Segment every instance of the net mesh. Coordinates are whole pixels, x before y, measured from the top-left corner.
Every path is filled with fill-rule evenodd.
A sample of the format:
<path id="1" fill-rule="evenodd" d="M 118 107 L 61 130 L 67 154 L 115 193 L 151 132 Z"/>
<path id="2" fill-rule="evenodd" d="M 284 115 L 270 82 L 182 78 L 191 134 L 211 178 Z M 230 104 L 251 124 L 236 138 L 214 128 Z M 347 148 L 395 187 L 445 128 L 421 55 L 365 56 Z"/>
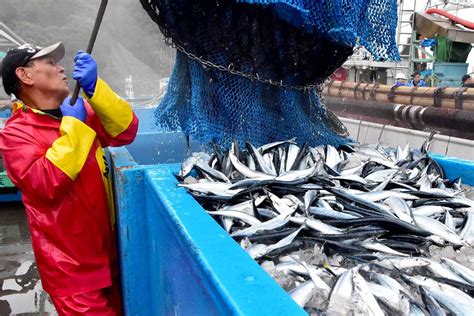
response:
<path id="1" fill-rule="evenodd" d="M 159 26 L 162 32 L 178 49 L 175 67 L 168 85 L 168 90 L 156 112 L 156 120 L 159 125 L 172 130 L 180 130 L 203 142 L 213 141 L 226 146 L 234 139 L 243 142 L 247 140 L 257 145 L 294 137 L 313 146 L 328 144 L 336 146 L 347 142 L 345 128 L 323 105 L 314 87 L 321 83 L 351 55 L 355 46 L 361 44 L 378 60 L 398 59 L 398 52 L 394 41 L 397 18 L 397 1 L 384 0 L 280 1 L 273 0 L 221 1 L 183 0 L 179 1 L 141 0 L 143 6 L 150 16 Z"/>

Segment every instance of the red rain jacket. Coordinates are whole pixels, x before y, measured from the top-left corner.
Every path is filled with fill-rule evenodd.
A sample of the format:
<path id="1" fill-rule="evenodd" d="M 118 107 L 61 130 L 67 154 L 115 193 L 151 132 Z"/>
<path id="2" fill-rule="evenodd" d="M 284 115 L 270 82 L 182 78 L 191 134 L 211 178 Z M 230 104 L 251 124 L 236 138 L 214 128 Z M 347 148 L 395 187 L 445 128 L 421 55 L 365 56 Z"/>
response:
<path id="1" fill-rule="evenodd" d="M 128 145 L 134 140 L 138 126 L 138 120 L 128 103 L 118 97 L 105 82 L 99 79 L 93 97 L 86 102 L 87 115 L 86 124 L 73 117 L 65 117 L 58 119 L 43 112 L 21 105 L 6 123 L 0 138 L 0 144 L 6 169 L 13 183 L 21 190 L 31 234 L 33 248 L 44 288 L 51 296 L 68 296 L 91 291 L 110 286 L 118 271 L 114 225 L 113 201 L 110 171 L 102 147 Z"/>

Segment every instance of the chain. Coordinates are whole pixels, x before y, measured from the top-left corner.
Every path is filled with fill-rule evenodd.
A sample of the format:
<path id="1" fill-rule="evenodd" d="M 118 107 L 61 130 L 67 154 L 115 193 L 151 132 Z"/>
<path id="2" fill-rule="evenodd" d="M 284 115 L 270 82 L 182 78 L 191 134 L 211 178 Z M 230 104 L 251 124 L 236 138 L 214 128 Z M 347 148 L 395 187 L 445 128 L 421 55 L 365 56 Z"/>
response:
<path id="1" fill-rule="evenodd" d="M 191 59 L 197 61 L 203 65 L 203 66 L 219 70 L 220 71 L 247 78 L 248 79 L 283 88 L 301 91 L 309 91 L 314 89 L 318 91 L 322 91 L 323 83 L 304 86 L 289 85 L 285 84 L 281 80 L 280 82 L 269 79 L 259 77 L 258 74 L 247 73 L 234 69 L 232 64 L 227 67 L 220 65 L 214 63 L 197 56 L 196 55 L 185 50 L 185 48 L 178 44 L 174 42 L 170 45 L 180 51 L 186 55 Z"/>
<path id="2" fill-rule="evenodd" d="M 169 42 L 167 43 L 186 55 L 191 59 L 197 61 L 206 67 L 212 68 L 224 72 L 250 79 L 250 80 L 264 83 L 283 88 L 301 91 L 307 91 L 314 90 L 322 103 L 319 103 L 324 107 L 326 118 L 331 126 L 339 135 L 347 137 L 349 134 L 347 129 L 337 117 L 330 111 L 326 108 L 326 101 L 323 95 L 324 83 L 304 86 L 287 85 L 282 82 L 283 81 L 277 82 L 270 79 L 261 78 L 256 74 L 247 73 L 236 70 L 233 68 L 232 64 L 227 67 L 213 63 L 185 50 L 182 46 L 174 42 Z M 311 107 L 311 100 L 310 105 Z"/>

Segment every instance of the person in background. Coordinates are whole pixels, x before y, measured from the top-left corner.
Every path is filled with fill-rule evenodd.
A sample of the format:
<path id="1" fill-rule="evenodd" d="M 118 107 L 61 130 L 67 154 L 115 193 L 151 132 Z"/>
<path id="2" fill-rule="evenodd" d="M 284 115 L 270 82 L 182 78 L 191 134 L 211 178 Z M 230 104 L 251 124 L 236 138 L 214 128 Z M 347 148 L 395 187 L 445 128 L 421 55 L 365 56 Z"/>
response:
<path id="1" fill-rule="evenodd" d="M 0 135 L 0 147 L 8 176 L 21 192 L 29 226 L 34 253 L 44 290 L 50 295 L 59 315 L 122 315 L 115 231 L 115 218 L 110 171 L 103 148 L 109 146 L 120 146 L 130 144 L 135 138 L 138 127 L 138 120 L 130 105 L 118 96 L 98 75 L 97 63 L 91 55 L 80 51 L 74 57 L 75 65 L 72 77 L 78 81 L 84 92 L 72 106 L 69 94 L 68 81 L 63 67 L 58 64 L 65 54 L 64 45 L 60 42 L 44 48 L 28 44 L 9 50 L 2 61 L 2 78 L 5 91 L 10 96 L 15 95 L 18 100 L 13 107 L 13 115 L 6 123 Z"/>
<path id="2" fill-rule="evenodd" d="M 426 83 L 421 79 L 421 74 L 419 72 L 415 72 L 413 75 L 413 78 L 408 85 L 408 86 L 425 87 L 426 87 Z"/>
<path id="3" fill-rule="evenodd" d="M 472 75 L 467 74 L 463 76 L 461 80 L 462 82 L 462 87 L 465 87 L 470 88 L 474 87 L 474 82 L 471 76 Z"/>
<path id="4" fill-rule="evenodd" d="M 8 118 L 10 117 L 12 113 L 12 109 L 11 102 L 7 100 L 0 100 L 0 118 Z"/>
<path id="5" fill-rule="evenodd" d="M 406 76 L 402 73 L 397 73 L 395 78 L 396 80 L 394 86 L 406 86 L 407 84 L 406 85 L 407 80 Z"/>

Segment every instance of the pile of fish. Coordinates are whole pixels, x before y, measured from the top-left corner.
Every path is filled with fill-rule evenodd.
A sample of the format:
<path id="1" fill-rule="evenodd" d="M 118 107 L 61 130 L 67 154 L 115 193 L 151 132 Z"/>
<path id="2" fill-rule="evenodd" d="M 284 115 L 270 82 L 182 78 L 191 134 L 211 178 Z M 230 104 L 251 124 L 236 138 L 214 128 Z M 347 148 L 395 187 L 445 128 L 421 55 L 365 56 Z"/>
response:
<path id="1" fill-rule="evenodd" d="M 336 315 L 358 314 L 371 315 L 466 315 L 474 313 L 474 274 L 471 261 L 461 264 L 452 258 L 433 258 L 430 250 L 451 247 L 455 253 L 465 252 L 473 261 L 471 249 L 474 244 L 474 201 L 466 197 L 460 179 L 453 181 L 446 180 L 442 168 L 428 154 L 431 136 L 420 149 L 400 148 L 394 149 L 373 145 L 345 145 L 338 149 L 329 146 L 311 147 L 306 145 L 298 146 L 295 139 L 267 144 L 257 148 L 248 142 L 243 149 L 235 141 L 227 151 L 212 143 L 212 154 L 196 153 L 183 162 L 179 177 L 181 186 L 187 189 L 209 213 L 308 313 Z"/>

